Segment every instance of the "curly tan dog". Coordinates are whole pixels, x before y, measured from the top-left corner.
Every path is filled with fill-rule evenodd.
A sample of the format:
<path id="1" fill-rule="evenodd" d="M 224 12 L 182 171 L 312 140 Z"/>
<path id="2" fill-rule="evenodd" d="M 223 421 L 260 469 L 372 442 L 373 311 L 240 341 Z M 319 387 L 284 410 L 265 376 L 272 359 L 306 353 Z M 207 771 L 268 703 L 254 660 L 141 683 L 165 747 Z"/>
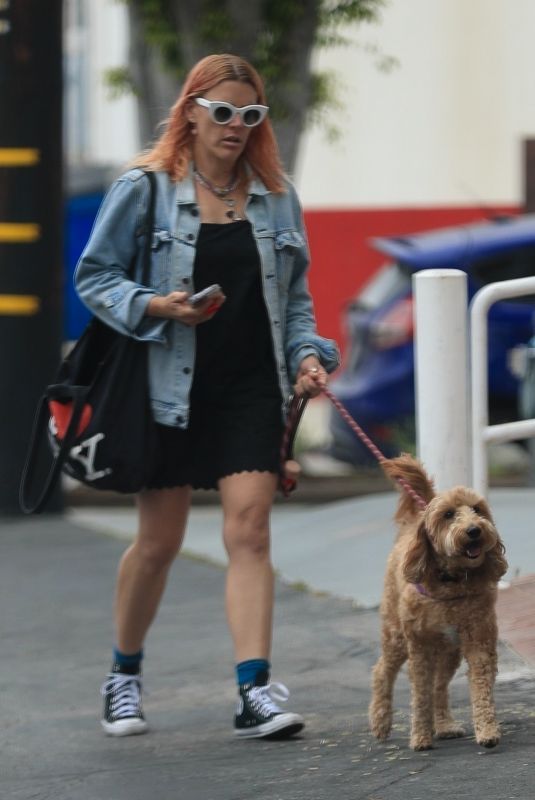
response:
<path id="1" fill-rule="evenodd" d="M 495 607 L 498 580 L 507 570 L 504 549 L 486 501 L 471 489 L 460 487 L 436 494 L 432 482 L 419 462 L 408 454 L 381 463 L 392 479 L 404 479 L 427 504 L 423 511 L 407 492 L 402 491 L 395 519 L 399 526 L 399 535 L 389 557 L 381 606 L 382 626 L 382 654 L 374 668 L 369 720 L 372 732 L 380 741 L 388 738 L 392 724 L 392 698 L 395 679 L 403 663 L 408 659 L 412 701 L 410 746 L 416 750 L 432 749 L 433 733 L 438 739 L 464 736 L 463 728 L 451 717 L 448 700 L 448 686 L 463 657 L 467 660 L 475 736 L 478 744 L 490 748 L 498 744 L 500 737 L 493 700 L 493 689 L 497 668 L 497 625 Z"/>

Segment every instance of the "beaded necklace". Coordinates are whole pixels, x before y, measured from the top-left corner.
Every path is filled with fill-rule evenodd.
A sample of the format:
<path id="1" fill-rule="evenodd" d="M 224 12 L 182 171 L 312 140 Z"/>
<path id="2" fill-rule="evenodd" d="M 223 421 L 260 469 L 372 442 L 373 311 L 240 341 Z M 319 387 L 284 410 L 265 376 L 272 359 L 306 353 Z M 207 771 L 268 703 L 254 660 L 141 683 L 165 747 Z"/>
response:
<path id="1" fill-rule="evenodd" d="M 243 221 L 242 217 L 237 216 L 236 211 L 236 199 L 227 196 L 237 188 L 240 179 L 239 175 L 235 177 L 224 187 L 219 187 L 215 185 L 199 172 L 196 166 L 193 170 L 193 174 L 198 183 L 208 190 L 224 203 L 228 209 L 225 214 L 231 221 Z"/>

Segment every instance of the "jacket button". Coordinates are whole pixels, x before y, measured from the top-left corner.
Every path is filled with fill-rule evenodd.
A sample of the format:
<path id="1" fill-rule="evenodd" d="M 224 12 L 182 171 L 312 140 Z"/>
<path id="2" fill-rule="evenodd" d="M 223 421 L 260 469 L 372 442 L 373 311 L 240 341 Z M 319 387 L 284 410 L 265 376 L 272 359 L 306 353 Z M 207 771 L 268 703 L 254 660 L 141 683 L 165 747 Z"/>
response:
<path id="1" fill-rule="evenodd" d="M 192 207 L 191 210 L 191 215 L 195 217 L 198 217 L 199 215 L 199 211 L 197 207 Z"/>
<path id="2" fill-rule="evenodd" d="M 185 284 L 189 284 L 190 282 L 190 278 L 186 277 L 183 279 L 183 283 Z"/>
<path id="3" fill-rule="evenodd" d="M 183 422 L 183 416 L 181 415 L 177 415 L 176 420 L 179 423 Z"/>
<path id="4" fill-rule="evenodd" d="M 188 234 L 186 238 L 187 238 L 188 241 L 193 241 L 195 238 L 194 234 L 190 234 L 192 233 Z"/>
<path id="5" fill-rule="evenodd" d="M 186 366 L 183 370 L 184 374 L 190 374 L 191 372 L 191 368 L 187 367 Z"/>

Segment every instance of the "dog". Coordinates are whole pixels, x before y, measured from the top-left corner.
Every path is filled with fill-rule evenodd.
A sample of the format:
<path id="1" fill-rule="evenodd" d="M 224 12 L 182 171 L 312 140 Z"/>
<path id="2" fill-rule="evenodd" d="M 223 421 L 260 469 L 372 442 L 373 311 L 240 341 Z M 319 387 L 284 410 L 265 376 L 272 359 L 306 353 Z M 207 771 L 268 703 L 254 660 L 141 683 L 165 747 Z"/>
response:
<path id="1" fill-rule="evenodd" d="M 405 481 L 422 501 L 421 505 L 403 489 L 395 517 L 400 530 L 388 560 L 381 606 L 382 630 L 382 653 L 373 670 L 369 720 L 372 733 L 380 741 L 386 740 L 392 728 L 392 698 L 395 679 L 402 665 L 407 660 L 411 687 L 411 722 L 410 745 L 416 751 L 432 749 L 434 736 L 438 739 L 462 737 L 465 732 L 449 711 L 448 686 L 463 657 L 467 660 L 475 739 L 479 745 L 490 749 L 499 743 L 500 733 L 495 713 L 493 690 L 497 669 L 497 622 L 495 608 L 498 582 L 507 570 L 504 546 L 494 524 L 487 501 L 472 489 L 460 486 L 436 494 L 433 483 L 420 462 L 407 453 L 397 458 L 384 460 L 382 464 L 387 475 L 395 481 Z"/>

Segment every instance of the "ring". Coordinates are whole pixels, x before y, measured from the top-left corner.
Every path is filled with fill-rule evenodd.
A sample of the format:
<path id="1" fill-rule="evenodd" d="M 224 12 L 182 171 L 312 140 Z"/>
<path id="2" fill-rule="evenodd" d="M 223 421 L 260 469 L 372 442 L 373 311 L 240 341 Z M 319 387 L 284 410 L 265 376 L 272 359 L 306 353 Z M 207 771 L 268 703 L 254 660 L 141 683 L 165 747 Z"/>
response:
<path id="1" fill-rule="evenodd" d="M 319 372 L 319 368 L 317 367 L 312 367 L 307 370 L 309 373 L 316 374 Z"/>

